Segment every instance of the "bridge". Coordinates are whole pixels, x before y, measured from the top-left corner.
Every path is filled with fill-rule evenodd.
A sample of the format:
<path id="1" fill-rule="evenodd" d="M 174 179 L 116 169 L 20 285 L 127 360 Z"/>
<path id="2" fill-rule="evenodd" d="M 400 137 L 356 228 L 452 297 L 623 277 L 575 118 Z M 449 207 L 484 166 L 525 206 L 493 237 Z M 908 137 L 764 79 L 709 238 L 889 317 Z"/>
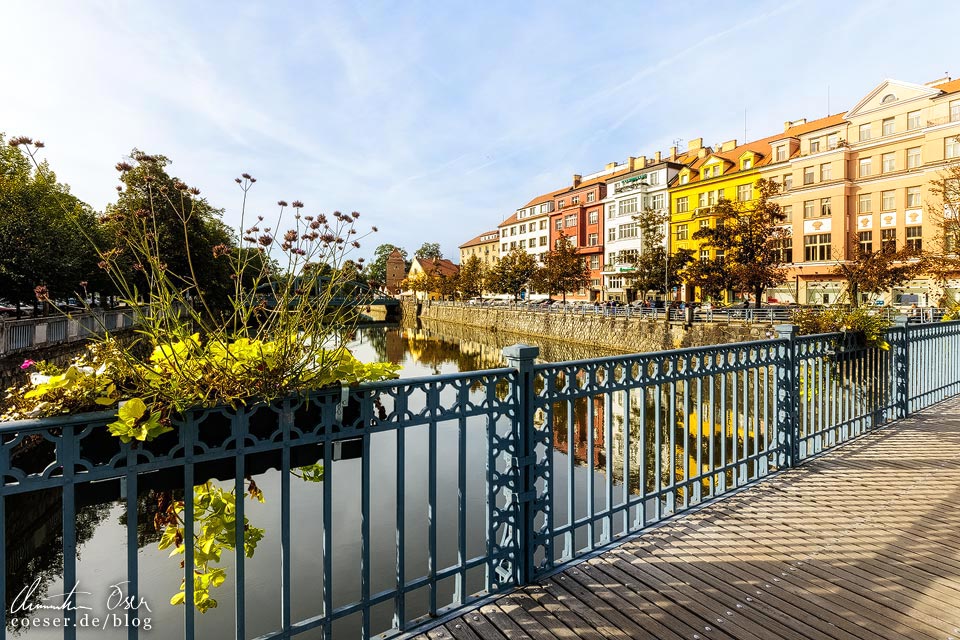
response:
<path id="1" fill-rule="evenodd" d="M 903 317 L 885 335 L 889 349 L 865 347 L 839 333 L 797 337 L 794 326 L 780 325 L 769 340 L 557 363 L 536 363 L 537 348 L 519 344 L 505 349 L 506 368 L 373 383 L 247 406 L 204 409 L 175 418 L 176 430 L 142 446 L 121 443 L 105 432 L 114 412 L 0 424 L 0 538 L 14 501 L 52 490 L 61 504 L 62 532 L 50 541 L 60 552 L 64 585 L 78 581 L 76 509 L 81 496 L 112 487 L 125 506 L 126 555 L 115 563 L 131 597 L 155 588 L 140 562 L 155 566 L 157 550 L 138 543 L 152 518 L 138 507 L 140 491 L 162 485 L 183 491 L 184 514 L 195 514 L 194 486 L 213 478 L 237 496 L 247 493 L 246 477 L 275 469 L 263 482 L 276 517 L 264 526 L 263 544 L 275 545 L 269 570 L 237 548 L 226 552 L 225 618 L 196 613 L 194 581 L 202 551 L 188 543 L 172 578 L 186 577 L 185 609 L 169 614 L 157 604 L 152 615 L 165 617 L 164 637 L 308 637 L 543 638 L 793 638 L 948 638 L 960 634 L 960 545 L 957 541 L 960 456 L 960 322 L 911 325 Z M 314 460 L 324 466 L 321 483 L 291 486 L 294 471 Z M 248 569 L 275 587 L 249 601 L 246 589 Z M 233 534 L 241 540 L 247 533 L 245 500 L 237 500 Z M 202 523 L 185 516 L 183 539 L 193 540 Z M 66 609 L 63 637 L 75 638 L 75 612 Z M 259 615 L 269 603 L 277 617 Z"/>

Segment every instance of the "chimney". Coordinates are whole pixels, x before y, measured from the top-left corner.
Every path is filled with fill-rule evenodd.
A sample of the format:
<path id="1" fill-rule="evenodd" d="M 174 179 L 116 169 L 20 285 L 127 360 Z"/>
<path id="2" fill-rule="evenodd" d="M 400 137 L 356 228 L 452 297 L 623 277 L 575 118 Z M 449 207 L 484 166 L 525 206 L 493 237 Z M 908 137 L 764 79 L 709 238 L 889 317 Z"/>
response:
<path id="1" fill-rule="evenodd" d="M 609 170 L 614 168 L 618 165 L 617 164 L 616 162 L 610 162 L 605 165 L 605 170 Z"/>
<path id="2" fill-rule="evenodd" d="M 948 75 L 941 78 L 925 83 L 925 87 L 926 86 L 934 87 L 947 82 L 951 81 L 951 77 Z"/>
<path id="3" fill-rule="evenodd" d="M 579 187 L 582 178 L 581 174 L 574 174 L 573 177 L 573 186 L 574 188 Z"/>
<path id="4" fill-rule="evenodd" d="M 661 152 L 659 151 L 658 150 L 655 154 L 655 163 L 657 163 L 661 162 Z"/>
<path id="5" fill-rule="evenodd" d="M 705 158 L 707 154 L 707 150 L 705 148 L 701 147 L 700 147 L 697 154 L 699 159 L 700 158 Z"/>
<path id="6" fill-rule="evenodd" d="M 702 145 L 703 137 L 699 138 L 693 139 L 688 142 L 688 151 L 691 151 L 700 149 L 704 146 Z"/>
<path id="7" fill-rule="evenodd" d="M 674 146 L 670 148 L 670 157 L 672 160 L 677 158 L 677 148 L 678 147 Z"/>
<path id="8" fill-rule="evenodd" d="M 784 130 L 785 132 L 792 127 L 802 125 L 807 123 L 806 118 L 802 118 L 794 121 L 788 121 L 784 123 Z"/>
<path id="9" fill-rule="evenodd" d="M 636 162 L 636 158 L 632 156 L 629 156 L 626 163 L 627 167 L 627 170 L 630 171 L 634 170 Z"/>
<path id="10" fill-rule="evenodd" d="M 730 140 L 722 143 L 721 148 L 721 152 L 725 152 L 730 151 L 736 148 L 737 144 L 737 140 L 736 139 Z"/>
<path id="11" fill-rule="evenodd" d="M 635 168 L 640 169 L 644 168 L 645 167 L 647 163 L 647 159 L 645 155 L 643 155 L 638 158 L 635 165 Z"/>

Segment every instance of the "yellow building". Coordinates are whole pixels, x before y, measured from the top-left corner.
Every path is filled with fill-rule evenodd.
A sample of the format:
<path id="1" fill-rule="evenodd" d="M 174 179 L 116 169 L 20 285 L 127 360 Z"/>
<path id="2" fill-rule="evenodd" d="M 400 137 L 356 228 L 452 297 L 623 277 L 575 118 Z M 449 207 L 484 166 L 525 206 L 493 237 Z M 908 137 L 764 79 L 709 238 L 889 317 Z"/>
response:
<path id="1" fill-rule="evenodd" d="M 475 255 L 480 258 L 483 263 L 485 268 L 491 268 L 499 261 L 500 237 L 499 230 L 493 230 L 480 235 L 459 246 L 460 254 L 460 265 L 465 264 L 468 258 Z"/>

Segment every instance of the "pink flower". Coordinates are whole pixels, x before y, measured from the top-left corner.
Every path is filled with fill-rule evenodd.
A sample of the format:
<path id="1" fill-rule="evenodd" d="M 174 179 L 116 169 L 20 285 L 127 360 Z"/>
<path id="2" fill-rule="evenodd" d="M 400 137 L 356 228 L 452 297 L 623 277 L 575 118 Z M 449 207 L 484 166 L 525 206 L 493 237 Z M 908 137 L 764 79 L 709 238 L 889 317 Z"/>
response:
<path id="1" fill-rule="evenodd" d="M 20 370 L 25 370 L 29 368 L 33 365 L 35 364 L 35 362 L 31 360 L 27 359 L 20 365 Z"/>

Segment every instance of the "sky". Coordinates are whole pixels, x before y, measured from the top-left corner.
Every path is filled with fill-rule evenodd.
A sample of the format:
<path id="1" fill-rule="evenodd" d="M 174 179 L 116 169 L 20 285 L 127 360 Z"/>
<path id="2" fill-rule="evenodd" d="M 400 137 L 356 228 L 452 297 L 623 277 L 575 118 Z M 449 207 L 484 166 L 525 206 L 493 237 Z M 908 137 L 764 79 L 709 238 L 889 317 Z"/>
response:
<path id="1" fill-rule="evenodd" d="M 706 144 L 763 137 L 781 131 L 785 121 L 847 111 L 886 77 L 921 83 L 949 74 L 960 78 L 960 56 L 955 55 L 960 3 L 952 0 L 922 2 L 602 2 L 413 1 L 311 2 L 165 2 L 3 0 L 0 4 L 2 79 L 0 132 L 43 140 L 45 157 L 72 192 L 100 211 L 116 196 L 116 165 L 135 148 L 171 158 L 170 173 L 199 189 L 233 227 L 239 223 L 242 198 L 234 178 L 246 171 L 258 179 L 248 198 L 247 214 L 274 214 L 277 200 L 303 200 L 306 212 L 359 211 L 362 223 L 379 227 L 356 255 L 369 257 L 377 243 L 393 243 L 412 252 L 424 242 L 439 242 L 445 255 L 457 259 L 457 245 L 493 228 L 534 196 L 569 185 L 573 173 L 588 174 L 603 166 L 703 137 Z"/>

